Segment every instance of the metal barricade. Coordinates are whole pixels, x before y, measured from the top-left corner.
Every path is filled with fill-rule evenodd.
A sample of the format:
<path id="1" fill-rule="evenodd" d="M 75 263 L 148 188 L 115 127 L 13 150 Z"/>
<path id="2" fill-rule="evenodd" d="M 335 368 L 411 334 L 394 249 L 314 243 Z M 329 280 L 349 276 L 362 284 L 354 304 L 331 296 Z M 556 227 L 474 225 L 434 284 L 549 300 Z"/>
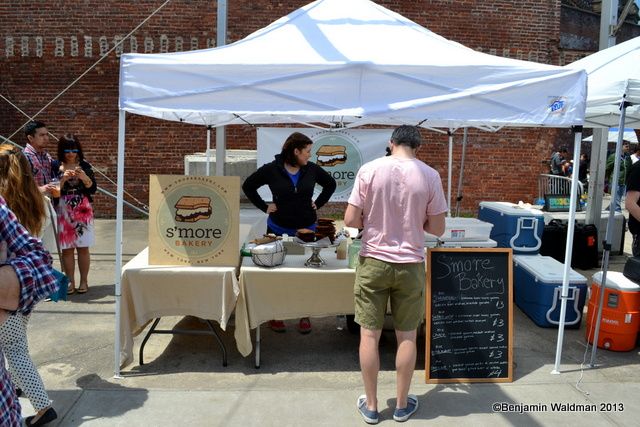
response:
<path id="1" fill-rule="evenodd" d="M 545 195 L 563 195 L 570 196 L 571 192 L 571 187 L 572 179 L 573 178 L 549 174 L 540 174 L 538 180 L 538 197 L 543 200 Z M 578 200 L 580 200 L 584 192 L 583 183 L 578 180 Z"/>

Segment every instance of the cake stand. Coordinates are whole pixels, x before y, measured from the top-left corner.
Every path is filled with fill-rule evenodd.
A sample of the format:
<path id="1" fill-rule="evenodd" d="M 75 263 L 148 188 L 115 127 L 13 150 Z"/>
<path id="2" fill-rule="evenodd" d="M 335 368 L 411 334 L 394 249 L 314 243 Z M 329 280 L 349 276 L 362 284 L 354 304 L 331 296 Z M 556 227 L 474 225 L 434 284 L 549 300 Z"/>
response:
<path id="1" fill-rule="evenodd" d="M 311 248 L 312 252 L 311 256 L 306 260 L 304 265 L 308 267 L 312 267 L 317 268 L 326 265 L 326 261 L 320 257 L 320 253 L 321 249 L 326 248 L 333 247 L 337 247 L 339 243 L 330 243 L 327 238 L 327 241 L 307 242 L 303 242 L 297 238 L 295 242 L 304 247 Z"/>

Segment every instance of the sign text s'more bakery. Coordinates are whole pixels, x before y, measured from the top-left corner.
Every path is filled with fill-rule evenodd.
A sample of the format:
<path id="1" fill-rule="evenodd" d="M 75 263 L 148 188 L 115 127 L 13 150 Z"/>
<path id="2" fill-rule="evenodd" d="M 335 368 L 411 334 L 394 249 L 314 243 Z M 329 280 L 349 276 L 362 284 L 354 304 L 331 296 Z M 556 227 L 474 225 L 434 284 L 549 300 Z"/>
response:
<path id="1" fill-rule="evenodd" d="M 149 263 L 163 265 L 200 265 L 205 266 L 236 265 L 238 260 L 239 218 L 239 200 L 240 182 L 239 177 L 217 177 L 162 175 L 150 175 Z"/>

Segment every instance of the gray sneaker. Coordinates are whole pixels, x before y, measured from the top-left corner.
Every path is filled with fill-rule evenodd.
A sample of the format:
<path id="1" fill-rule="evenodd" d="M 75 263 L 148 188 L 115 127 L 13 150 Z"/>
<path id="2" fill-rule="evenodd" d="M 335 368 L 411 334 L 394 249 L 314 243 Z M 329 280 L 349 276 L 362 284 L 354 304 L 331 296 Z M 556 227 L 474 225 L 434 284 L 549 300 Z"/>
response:
<path id="1" fill-rule="evenodd" d="M 366 405 L 366 395 L 360 395 L 357 400 L 357 408 L 359 412 L 363 418 L 366 423 L 371 424 L 377 424 L 379 421 L 379 412 L 375 411 L 369 410 Z"/>
<path id="2" fill-rule="evenodd" d="M 419 402 L 418 401 L 417 396 L 409 394 L 407 398 L 407 406 L 404 408 L 396 408 L 393 415 L 393 419 L 398 422 L 403 422 L 408 420 L 417 410 L 419 406 Z"/>

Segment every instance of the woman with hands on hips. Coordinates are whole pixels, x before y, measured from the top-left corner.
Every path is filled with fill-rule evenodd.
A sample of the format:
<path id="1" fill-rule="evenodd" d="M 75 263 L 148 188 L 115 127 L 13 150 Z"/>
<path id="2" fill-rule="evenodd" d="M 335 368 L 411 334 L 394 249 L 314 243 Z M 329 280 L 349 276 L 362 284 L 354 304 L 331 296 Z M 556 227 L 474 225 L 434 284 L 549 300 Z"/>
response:
<path id="1" fill-rule="evenodd" d="M 245 180 L 242 186 L 244 192 L 248 199 L 259 209 L 268 214 L 267 225 L 267 232 L 279 235 L 287 234 L 293 237 L 298 230 L 303 228 L 315 230 L 317 218 L 316 210 L 326 204 L 336 189 L 336 182 L 332 176 L 321 167 L 310 161 L 311 154 L 312 140 L 302 133 L 296 132 L 290 135 L 284 143 L 280 154 L 276 155 L 273 161 L 262 166 Z M 274 200 L 270 203 L 266 203 L 258 193 L 258 189 L 264 185 L 268 185 Z M 299 324 L 299 330 L 302 334 L 311 332 L 311 326 L 309 318 L 301 318 Z M 270 325 L 271 329 L 277 332 L 285 332 L 284 322 L 277 320 L 271 320 Z M 313 195 L 316 183 L 322 187 L 322 191 L 314 202 Z"/>
<path id="2" fill-rule="evenodd" d="M 78 264 L 80 275 L 80 284 L 77 290 L 78 294 L 88 292 L 88 274 L 90 266 L 90 258 L 89 247 L 94 244 L 94 215 L 92 205 L 92 196 L 96 191 L 97 187 L 94 173 L 89 163 L 85 160 L 79 140 L 74 135 L 68 134 L 58 140 L 58 158 L 60 162 L 60 201 L 58 207 L 58 232 L 64 270 L 70 281 L 68 294 L 76 293 L 75 282 L 75 265 L 74 252 L 78 252 Z"/>

